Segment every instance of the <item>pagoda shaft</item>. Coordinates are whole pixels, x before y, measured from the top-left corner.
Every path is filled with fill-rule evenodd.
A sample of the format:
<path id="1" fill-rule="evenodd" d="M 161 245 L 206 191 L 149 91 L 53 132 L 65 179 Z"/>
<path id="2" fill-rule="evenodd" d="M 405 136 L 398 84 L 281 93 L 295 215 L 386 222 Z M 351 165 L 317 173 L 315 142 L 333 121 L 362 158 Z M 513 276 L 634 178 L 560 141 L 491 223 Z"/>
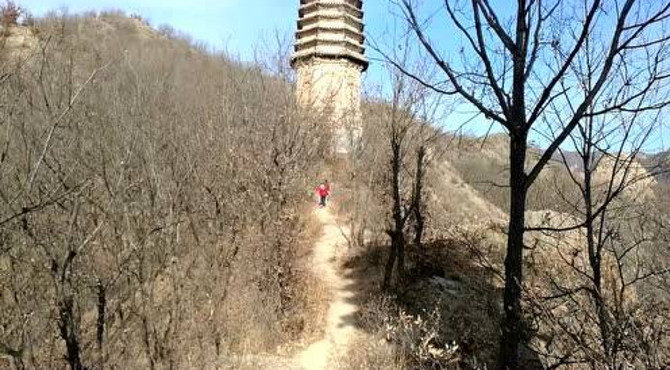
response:
<path id="1" fill-rule="evenodd" d="M 351 145 L 351 140 L 359 135 L 361 123 L 360 112 L 361 75 L 367 68 L 368 62 L 365 56 L 362 0 L 300 0 L 295 47 L 291 62 L 297 74 L 296 89 L 297 99 L 302 108 L 327 116 L 326 122 L 332 127 L 337 140 L 336 151 L 346 152 Z"/>

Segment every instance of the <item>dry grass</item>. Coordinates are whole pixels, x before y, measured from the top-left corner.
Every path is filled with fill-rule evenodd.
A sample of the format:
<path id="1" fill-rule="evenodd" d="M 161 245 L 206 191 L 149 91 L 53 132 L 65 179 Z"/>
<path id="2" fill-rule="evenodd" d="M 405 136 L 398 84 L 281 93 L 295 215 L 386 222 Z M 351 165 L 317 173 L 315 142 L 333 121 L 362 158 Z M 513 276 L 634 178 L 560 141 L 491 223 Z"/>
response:
<path id="1" fill-rule="evenodd" d="M 372 335 L 364 338 L 360 338 L 351 345 L 351 349 L 347 352 L 346 357 L 336 360 L 337 369 L 348 370 L 387 370 L 403 370 L 407 368 L 401 359 L 398 359 L 398 354 L 393 345 L 389 344 L 383 332 L 379 331 L 378 335 Z M 388 315 L 386 312 L 378 312 L 379 316 Z"/>

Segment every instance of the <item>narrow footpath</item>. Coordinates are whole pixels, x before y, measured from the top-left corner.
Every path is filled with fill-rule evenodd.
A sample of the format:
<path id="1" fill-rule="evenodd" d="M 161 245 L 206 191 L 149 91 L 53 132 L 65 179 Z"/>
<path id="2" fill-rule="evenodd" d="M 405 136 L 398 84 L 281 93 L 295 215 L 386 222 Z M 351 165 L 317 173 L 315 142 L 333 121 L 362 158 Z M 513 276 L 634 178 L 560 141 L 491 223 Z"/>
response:
<path id="1" fill-rule="evenodd" d="M 324 332 L 324 337 L 311 345 L 298 355 L 297 361 L 303 369 L 310 370 L 333 369 L 337 367 L 337 362 L 345 356 L 349 344 L 358 334 L 352 319 L 358 308 L 352 301 L 353 295 L 351 288 L 354 283 L 351 279 L 345 278 L 347 272 L 340 267 L 339 262 L 347 247 L 347 242 L 344 236 L 347 232 L 346 228 L 341 228 L 338 224 L 332 210 L 328 207 L 315 209 L 315 213 L 323 228 L 322 237 L 315 243 L 311 264 L 312 273 L 321 280 L 328 291 L 328 295 L 331 299 L 326 317 Z"/>
<path id="2" fill-rule="evenodd" d="M 318 208 L 314 210 L 315 216 L 322 226 L 322 234 L 314 245 L 310 263 L 312 274 L 321 281 L 326 290 L 326 296 L 328 300 L 328 308 L 323 325 L 324 334 L 321 339 L 311 344 L 305 349 L 291 358 L 268 355 L 247 355 L 233 362 L 223 369 L 304 370 L 336 370 L 345 359 L 349 346 L 353 341 L 360 334 L 354 325 L 353 320 L 358 308 L 354 302 L 354 294 L 352 290 L 355 284 L 353 280 L 345 277 L 350 275 L 348 271 L 340 266 L 341 257 L 345 254 L 347 247 L 347 241 L 345 237 L 348 229 L 339 226 L 331 208 Z"/>

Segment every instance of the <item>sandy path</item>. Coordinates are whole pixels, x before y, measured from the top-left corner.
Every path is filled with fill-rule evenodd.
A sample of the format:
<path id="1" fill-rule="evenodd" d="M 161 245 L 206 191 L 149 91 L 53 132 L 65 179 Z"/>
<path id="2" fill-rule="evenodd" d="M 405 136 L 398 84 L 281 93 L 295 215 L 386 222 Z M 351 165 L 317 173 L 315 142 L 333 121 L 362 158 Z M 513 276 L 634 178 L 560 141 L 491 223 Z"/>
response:
<path id="1" fill-rule="evenodd" d="M 345 278 L 347 271 L 340 268 L 338 262 L 338 257 L 345 252 L 346 240 L 342 233 L 347 233 L 346 229 L 340 228 L 330 208 L 315 209 L 316 216 L 323 226 L 323 233 L 320 239 L 315 244 L 311 269 L 314 274 L 321 279 L 328 290 L 331 301 L 326 317 L 324 337 L 319 341 L 312 344 L 305 350 L 298 355 L 298 361 L 304 369 L 315 370 L 335 368 L 334 361 L 346 353 L 348 343 L 358 334 L 353 322 L 353 317 L 358 307 L 352 302 L 353 294 L 350 289 L 354 283 L 351 279 Z"/>
<path id="2" fill-rule="evenodd" d="M 337 363 L 344 358 L 350 342 L 359 334 L 353 323 L 354 315 L 358 308 L 353 302 L 354 294 L 351 290 L 355 281 L 344 277 L 350 275 L 346 269 L 341 268 L 338 260 L 340 256 L 344 254 L 347 247 L 347 242 L 344 236 L 348 232 L 346 228 L 340 228 L 330 208 L 317 209 L 313 212 L 323 227 L 322 235 L 315 244 L 310 264 L 310 268 L 313 274 L 322 281 L 330 301 L 324 324 L 324 335 L 322 339 L 312 344 L 292 358 L 268 355 L 246 355 L 224 364 L 223 369 L 313 370 L 330 369 L 337 369 Z"/>

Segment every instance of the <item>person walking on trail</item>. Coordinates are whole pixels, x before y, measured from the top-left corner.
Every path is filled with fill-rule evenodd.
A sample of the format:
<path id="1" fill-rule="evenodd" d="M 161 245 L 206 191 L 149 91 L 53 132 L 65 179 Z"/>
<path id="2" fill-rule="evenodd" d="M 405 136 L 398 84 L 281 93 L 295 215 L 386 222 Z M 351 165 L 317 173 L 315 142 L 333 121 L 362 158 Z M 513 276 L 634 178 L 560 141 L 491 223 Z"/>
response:
<path id="1" fill-rule="evenodd" d="M 327 181 L 322 182 L 316 189 L 316 193 L 319 198 L 319 206 L 322 208 L 326 206 L 327 199 L 330 194 L 330 186 Z"/>

